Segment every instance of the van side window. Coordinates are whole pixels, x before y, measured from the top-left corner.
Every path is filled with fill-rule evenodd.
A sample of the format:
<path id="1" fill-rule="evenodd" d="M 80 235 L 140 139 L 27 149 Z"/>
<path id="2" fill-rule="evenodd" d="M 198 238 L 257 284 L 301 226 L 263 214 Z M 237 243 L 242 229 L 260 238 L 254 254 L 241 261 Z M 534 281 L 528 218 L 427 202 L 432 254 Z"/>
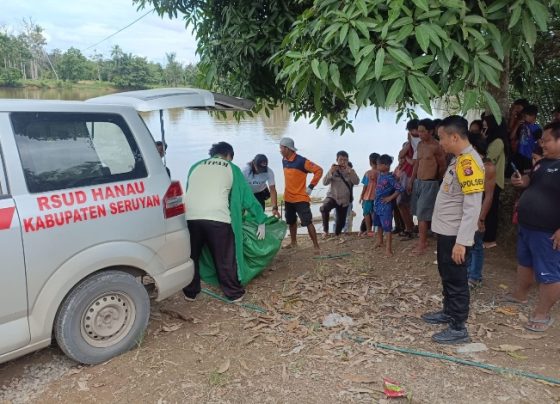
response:
<path id="1" fill-rule="evenodd" d="M 16 143 L 23 166 L 25 178 L 29 192 L 34 193 L 51 191 L 81 186 L 85 186 L 143 178 L 147 176 L 145 164 L 135 139 L 123 118 L 119 115 L 112 114 L 80 113 L 50 113 L 19 112 L 9 114 L 14 130 Z"/>

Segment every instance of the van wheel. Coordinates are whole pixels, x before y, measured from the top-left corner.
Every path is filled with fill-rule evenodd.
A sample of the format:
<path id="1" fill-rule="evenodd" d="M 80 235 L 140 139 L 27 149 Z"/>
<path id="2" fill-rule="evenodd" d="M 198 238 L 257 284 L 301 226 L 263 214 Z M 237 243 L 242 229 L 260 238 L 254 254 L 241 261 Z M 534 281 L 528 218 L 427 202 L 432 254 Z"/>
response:
<path id="1" fill-rule="evenodd" d="M 62 303 L 55 320 L 54 333 L 59 346 L 67 356 L 78 362 L 86 364 L 97 364 L 129 350 L 140 343 L 149 320 L 150 308 L 149 296 L 144 287 L 135 277 L 125 272 L 111 270 L 94 274 L 74 287 Z"/>

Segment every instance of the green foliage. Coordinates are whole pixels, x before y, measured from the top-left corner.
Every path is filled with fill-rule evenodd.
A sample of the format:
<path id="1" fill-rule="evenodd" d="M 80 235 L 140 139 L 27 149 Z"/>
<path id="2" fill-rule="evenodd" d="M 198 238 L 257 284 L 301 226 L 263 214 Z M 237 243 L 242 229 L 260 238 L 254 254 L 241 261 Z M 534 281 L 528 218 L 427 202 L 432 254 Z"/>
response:
<path id="1" fill-rule="evenodd" d="M 52 81 L 64 80 L 53 85 L 61 87 L 81 81 L 111 82 L 118 87 L 127 88 L 144 88 L 158 86 L 198 86 L 201 75 L 197 65 L 184 66 L 176 60 L 175 53 L 166 54 L 167 62 L 165 66 L 125 52 L 117 45 L 113 47 L 110 58 L 106 58 L 101 54 L 95 53 L 88 58 L 75 48 L 71 48 L 63 52 L 57 48 L 48 53 L 45 49 L 46 43 L 42 28 L 30 21 L 24 21 L 23 31 L 17 35 L 0 28 L 0 86 L 13 86 L 26 85 L 52 87 Z"/>
<path id="2" fill-rule="evenodd" d="M 165 82 L 169 85 L 175 87 L 179 85 L 183 80 L 183 73 L 184 75 L 182 64 L 177 61 L 175 53 L 166 54 L 167 62 L 165 69 L 163 71 Z"/>
<path id="3" fill-rule="evenodd" d="M 539 106 L 539 121 L 543 123 L 547 122 L 552 118 L 551 113 L 554 109 L 560 106 L 560 14 L 556 14 L 551 20 L 547 31 L 538 33 L 536 43 L 533 54 L 535 62 L 534 69 L 529 70 L 525 70 L 523 64 L 517 64 L 512 67 L 512 74 L 513 96 L 517 98 L 521 97 L 529 99 L 533 103 Z"/>
<path id="4" fill-rule="evenodd" d="M 5 68 L 0 68 L 0 85 L 8 87 L 15 87 L 19 86 L 20 81 L 22 77 L 20 70 L 15 68 L 9 67 Z"/>
<path id="5" fill-rule="evenodd" d="M 196 32 L 202 69 L 207 83 L 213 89 L 259 100 L 261 108 L 286 102 L 296 116 L 311 116 L 318 125 L 326 117 L 334 128 L 352 128 L 347 114 L 351 106 L 385 108 L 396 106 L 399 111 L 407 111 L 410 105 L 418 105 L 430 113 L 432 99 L 452 95 L 464 100 L 462 107 L 464 112 L 475 106 L 488 107 L 499 120 L 501 111 L 492 95 L 492 88 L 498 88 L 506 59 L 511 56 L 513 65 L 520 65 L 523 72 L 533 71 L 533 49 L 540 31 L 547 31 L 551 13 L 560 0 L 270 0 L 257 2 L 250 0 L 223 1 L 217 0 L 133 0 L 141 7 L 154 6 L 160 15 L 175 17 L 181 14 Z"/>
<path id="6" fill-rule="evenodd" d="M 152 70 L 148 61 L 144 58 L 128 54 L 122 52 L 118 46 L 113 49 L 111 80 L 117 87 L 126 88 L 145 88 L 156 81 Z"/>
<path id="7" fill-rule="evenodd" d="M 74 82 L 84 78 L 85 75 L 88 68 L 88 61 L 81 51 L 76 48 L 71 47 L 62 55 L 56 66 L 59 76 L 62 80 Z"/>

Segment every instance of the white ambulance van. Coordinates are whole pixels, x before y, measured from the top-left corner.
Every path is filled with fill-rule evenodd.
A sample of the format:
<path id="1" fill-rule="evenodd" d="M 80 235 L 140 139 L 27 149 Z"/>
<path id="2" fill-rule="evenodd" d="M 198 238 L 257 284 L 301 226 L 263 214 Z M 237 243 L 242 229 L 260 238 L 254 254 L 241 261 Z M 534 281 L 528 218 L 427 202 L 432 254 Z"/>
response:
<path id="1" fill-rule="evenodd" d="M 181 184 L 170 179 L 156 150 L 152 136 L 138 112 L 179 107 L 210 109 L 247 109 L 247 102 L 197 89 L 158 89 L 117 94 L 81 102 L 21 100 L 0 100 L 0 363 L 49 345 L 53 337 L 68 356 L 79 362 L 89 364 L 99 363 L 134 347 L 141 339 L 148 323 L 150 308 L 147 280 L 155 282 L 154 296 L 158 301 L 173 295 L 191 281 L 194 270 L 190 255 L 190 241 L 185 219 Z"/>

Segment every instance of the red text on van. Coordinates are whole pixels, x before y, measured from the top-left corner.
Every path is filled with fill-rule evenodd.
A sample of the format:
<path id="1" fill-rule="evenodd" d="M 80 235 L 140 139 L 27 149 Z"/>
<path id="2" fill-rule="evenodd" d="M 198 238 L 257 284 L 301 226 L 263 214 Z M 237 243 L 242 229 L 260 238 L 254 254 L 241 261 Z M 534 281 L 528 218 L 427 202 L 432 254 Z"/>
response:
<path id="1" fill-rule="evenodd" d="M 57 209 L 63 206 L 71 206 L 76 205 L 83 204 L 87 201 L 87 197 L 84 191 L 79 190 L 57 194 L 53 194 L 49 196 L 41 196 L 37 198 L 38 208 L 42 211 L 44 210 Z"/>

